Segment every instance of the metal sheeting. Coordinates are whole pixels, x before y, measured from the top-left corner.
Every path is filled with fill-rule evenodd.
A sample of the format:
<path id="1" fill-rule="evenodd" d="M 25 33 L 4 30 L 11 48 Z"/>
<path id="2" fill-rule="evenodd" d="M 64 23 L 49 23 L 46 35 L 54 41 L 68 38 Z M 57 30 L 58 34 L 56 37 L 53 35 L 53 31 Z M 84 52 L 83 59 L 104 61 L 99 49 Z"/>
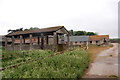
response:
<path id="1" fill-rule="evenodd" d="M 88 41 L 89 40 L 89 36 L 70 36 L 69 38 L 71 43 L 71 40 L 73 42 L 75 42 L 78 41 L 76 42 L 81 41 Z M 67 41 L 67 37 L 63 38 L 66 40 L 64 41 Z"/>

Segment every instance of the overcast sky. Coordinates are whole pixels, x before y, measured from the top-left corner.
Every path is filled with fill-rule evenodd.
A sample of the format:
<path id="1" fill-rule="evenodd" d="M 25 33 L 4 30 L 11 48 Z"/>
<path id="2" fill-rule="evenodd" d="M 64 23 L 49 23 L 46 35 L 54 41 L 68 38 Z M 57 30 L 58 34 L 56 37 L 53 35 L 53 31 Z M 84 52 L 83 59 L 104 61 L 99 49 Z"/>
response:
<path id="1" fill-rule="evenodd" d="M 0 35 L 4 35 L 7 34 L 7 30 L 10 29 L 17 29 L 23 27 L 25 30 L 25 28 L 36 27 L 43 28 L 57 26 L 61 25 L 66 27 L 66 29 L 71 30 L 71 29 L 76 30 L 80 30 L 91 31 L 99 33 L 101 35 L 105 34 L 109 34 L 111 38 L 112 37 L 117 37 L 118 35 L 118 1 L 120 0 L 0 0 Z"/>

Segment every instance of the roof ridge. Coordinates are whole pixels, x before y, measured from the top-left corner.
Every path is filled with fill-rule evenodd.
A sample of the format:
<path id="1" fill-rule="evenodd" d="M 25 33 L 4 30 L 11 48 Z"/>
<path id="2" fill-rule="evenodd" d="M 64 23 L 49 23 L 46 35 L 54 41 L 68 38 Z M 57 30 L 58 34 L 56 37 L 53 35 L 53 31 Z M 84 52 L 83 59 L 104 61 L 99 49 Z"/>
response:
<path id="1" fill-rule="evenodd" d="M 55 27 L 50 27 L 44 28 L 33 30 L 20 31 L 19 31 L 12 33 L 6 35 L 15 35 L 26 34 L 39 32 L 43 32 L 47 31 L 45 32 L 50 31 L 55 31 L 60 30 L 58 29 L 65 27 L 63 26 L 53 26 Z"/>

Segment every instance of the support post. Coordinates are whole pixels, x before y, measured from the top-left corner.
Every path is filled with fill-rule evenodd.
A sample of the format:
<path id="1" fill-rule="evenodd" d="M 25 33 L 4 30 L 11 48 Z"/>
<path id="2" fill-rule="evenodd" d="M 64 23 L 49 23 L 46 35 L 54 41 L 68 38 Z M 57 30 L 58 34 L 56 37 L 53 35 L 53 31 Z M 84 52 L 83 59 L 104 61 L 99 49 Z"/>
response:
<path id="1" fill-rule="evenodd" d="M 70 43 L 69 39 L 69 35 L 67 35 L 68 46 L 69 48 L 69 43 Z"/>
<path id="2" fill-rule="evenodd" d="M 32 50 L 32 34 L 29 35 L 30 39 L 30 50 Z"/>
<path id="3" fill-rule="evenodd" d="M 38 35 L 38 46 L 40 43 L 40 37 Z"/>
<path id="4" fill-rule="evenodd" d="M 22 50 L 22 35 L 20 35 L 20 50 Z"/>
<path id="5" fill-rule="evenodd" d="M 15 39 L 14 40 L 14 36 L 12 36 L 12 48 L 14 51 L 14 45 L 15 47 L 14 43 Z"/>
<path id="6" fill-rule="evenodd" d="M 40 48 L 40 36 L 38 36 L 38 48 Z"/>
<path id="7" fill-rule="evenodd" d="M 23 36 L 23 44 L 25 44 L 25 38 Z"/>
<path id="8" fill-rule="evenodd" d="M 54 32 L 54 41 L 53 39 L 54 43 L 54 51 L 55 51 L 59 50 L 57 48 L 58 39 L 57 41 L 57 34 L 58 33 Z"/>
<path id="9" fill-rule="evenodd" d="M 48 36 L 46 36 L 46 44 L 48 45 L 49 44 L 48 40 Z"/>
<path id="10" fill-rule="evenodd" d="M 44 49 L 44 36 L 42 32 L 41 35 L 41 49 Z"/>
<path id="11" fill-rule="evenodd" d="M 45 47 L 46 49 L 50 48 L 47 46 L 49 46 L 48 41 L 48 35 L 45 36 L 46 41 L 45 44 L 46 42 Z"/>
<path id="12" fill-rule="evenodd" d="M 5 50 L 7 50 L 7 37 L 5 37 Z"/>

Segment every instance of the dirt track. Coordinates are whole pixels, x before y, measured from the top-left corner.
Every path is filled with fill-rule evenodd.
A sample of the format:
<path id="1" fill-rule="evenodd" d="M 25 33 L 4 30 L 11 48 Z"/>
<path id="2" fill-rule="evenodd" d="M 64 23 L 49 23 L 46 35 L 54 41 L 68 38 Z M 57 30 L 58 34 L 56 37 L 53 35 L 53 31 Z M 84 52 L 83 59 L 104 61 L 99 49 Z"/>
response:
<path id="1" fill-rule="evenodd" d="M 118 44 L 120 47 L 120 44 L 114 43 L 112 44 L 115 45 L 111 48 L 103 51 L 99 53 L 100 54 L 96 56 L 98 57 L 93 61 L 94 62 L 90 64 L 90 67 L 83 78 L 105 78 L 109 76 L 114 75 L 118 76 Z"/>

